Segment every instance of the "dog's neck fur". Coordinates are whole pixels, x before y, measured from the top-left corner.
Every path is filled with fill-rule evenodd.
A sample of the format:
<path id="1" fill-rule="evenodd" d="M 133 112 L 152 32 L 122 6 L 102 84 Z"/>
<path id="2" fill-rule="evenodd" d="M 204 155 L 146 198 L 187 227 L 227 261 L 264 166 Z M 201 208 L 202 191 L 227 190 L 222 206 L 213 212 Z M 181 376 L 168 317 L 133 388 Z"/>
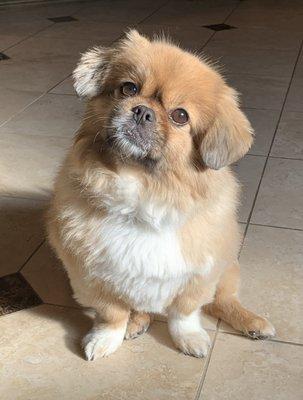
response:
<path id="1" fill-rule="evenodd" d="M 73 181 L 82 197 L 85 197 L 98 208 L 103 208 L 115 210 L 134 215 L 134 208 L 139 207 L 145 207 L 147 211 L 146 218 L 151 221 L 153 212 L 151 208 L 156 207 L 161 216 L 160 220 L 165 223 L 169 220 L 174 223 L 183 221 L 185 216 L 189 216 L 202 206 L 213 191 L 221 192 L 224 198 L 224 172 L 207 169 L 198 169 L 187 163 L 177 163 L 172 160 L 171 165 L 166 162 L 164 167 L 160 165 L 152 169 L 139 162 L 124 160 L 109 149 L 106 142 L 106 132 L 97 129 L 93 120 L 86 118 L 77 136 L 70 156 L 73 160 L 70 164 L 73 168 Z M 222 199 L 217 195 L 216 199 L 219 205 Z M 159 227 L 159 221 L 155 221 L 155 225 Z"/>

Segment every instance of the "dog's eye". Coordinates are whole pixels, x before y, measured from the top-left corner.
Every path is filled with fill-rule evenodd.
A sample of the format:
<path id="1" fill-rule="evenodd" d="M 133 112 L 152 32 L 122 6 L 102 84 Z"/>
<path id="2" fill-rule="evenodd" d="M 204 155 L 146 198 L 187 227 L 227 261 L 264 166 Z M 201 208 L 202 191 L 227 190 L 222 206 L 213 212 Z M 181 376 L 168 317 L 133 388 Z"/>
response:
<path id="1" fill-rule="evenodd" d="M 189 119 L 188 113 L 183 109 L 179 108 L 177 109 L 176 109 L 170 113 L 170 117 L 175 123 L 179 125 L 183 125 L 187 123 Z"/>
<path id="2" fill-rule="evenodd" d="M 138 91 L 138 87 L 134 83 L 130 82 L 126 82 L 121 85 L 121 89 L 120 89 L 122 94 L 126 96 L 132 96 L 136 95 Z"/>

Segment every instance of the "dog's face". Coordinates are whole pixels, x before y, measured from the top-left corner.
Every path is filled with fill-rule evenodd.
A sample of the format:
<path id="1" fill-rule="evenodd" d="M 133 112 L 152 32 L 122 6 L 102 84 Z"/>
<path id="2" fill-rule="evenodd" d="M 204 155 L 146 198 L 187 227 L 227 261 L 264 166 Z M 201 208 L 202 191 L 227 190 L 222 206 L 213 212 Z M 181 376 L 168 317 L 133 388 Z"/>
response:
<path id="1" fill-rule="evenodd" d="M 122 160 L 134 162 L 154 168 L 159 165 L 174 169 L 174 166 L 195 165 L 199 161 L 210 168 L 218 169 L 237 160 L 247 152 L 252 142 L 252 131 L 249 123 L 238 107 L 236 93 L 228 87 L 217 72 L 197 57 L 184 51 L 162 40 L 150 41 L 132 30 L 126 38 L 110 49 L 96 48 L 84 54 L 74 74 L 75 88 L 79 95 L 89 98 L 91 103 L 91 109 L 98 131 L 102 132 L 105 141 Z"/>

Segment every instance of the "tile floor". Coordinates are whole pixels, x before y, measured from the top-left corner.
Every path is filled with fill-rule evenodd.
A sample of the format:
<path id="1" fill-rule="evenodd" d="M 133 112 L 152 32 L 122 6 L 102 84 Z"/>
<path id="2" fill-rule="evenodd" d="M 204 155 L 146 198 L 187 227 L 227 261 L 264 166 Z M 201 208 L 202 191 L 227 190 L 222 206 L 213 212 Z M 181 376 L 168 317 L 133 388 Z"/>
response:
<path id="1" fill-rule="evenodd" d="M 301 0 L 212 0 L 178 1 L 156 0 L 100 0 L 30 6 L 0 7 L 0 152 L 0 316 L 0 399 L 5 400 L 43 400 L 142 399 L 243 400 L 298 400 L 303 398 L 303 63 L 303 4 Z M 178 353 L 173 347 L 163 320 L 158 319 L 148 334 L 127 343 L 113 356 L 90 363 L 84 361 L 79 345 L 80 337 L 91 327 L 91 318 L 82 311 L 72 298 L 68 281 L 60 265 L 45 242 L 43 219 L 55 172 L 79 124 L 84 107 L 73 91 L 70 75 L 81 51 L 95 44 L 108 45 L 119 37 L 128 26 L 136 26 L 142 33 L 167 32 L 182 45 L 193 50 L 203 51 L 222 65 L 226 79 L 242 93 L 242 105 L 256 131 L 256 142 L 247 156 L 236 164 L 235 168 L 243 185 L 243 195 L 239 218 L 243 228 L 244 242 L 240 257 L 243 281 L 241 295 L 246 305 L 271 319 L 277 329 L 277 338 L 267 342 L 254 342 L 245 338 L 222 322 L 204 317 L 204 324 L 212 337 L 212 349 L 206 360 L 193 359 Z"/>

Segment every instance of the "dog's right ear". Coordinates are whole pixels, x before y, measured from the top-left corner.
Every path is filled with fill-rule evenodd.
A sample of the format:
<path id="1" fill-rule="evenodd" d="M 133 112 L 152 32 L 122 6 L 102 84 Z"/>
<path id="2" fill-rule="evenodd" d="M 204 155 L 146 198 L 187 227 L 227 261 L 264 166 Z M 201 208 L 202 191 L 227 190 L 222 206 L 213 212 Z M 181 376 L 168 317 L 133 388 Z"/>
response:
<path id="1" fill-rule="evenodd" d="M 110 49 L 102 47 L 95 47 L 82 54 L 81 58 L 76 68 L 73 73 L 74 87 L 77 93 L 81 97 L 92 98 L 98 95 L 102 90 L 103 85 L 109 73 Z"/>

